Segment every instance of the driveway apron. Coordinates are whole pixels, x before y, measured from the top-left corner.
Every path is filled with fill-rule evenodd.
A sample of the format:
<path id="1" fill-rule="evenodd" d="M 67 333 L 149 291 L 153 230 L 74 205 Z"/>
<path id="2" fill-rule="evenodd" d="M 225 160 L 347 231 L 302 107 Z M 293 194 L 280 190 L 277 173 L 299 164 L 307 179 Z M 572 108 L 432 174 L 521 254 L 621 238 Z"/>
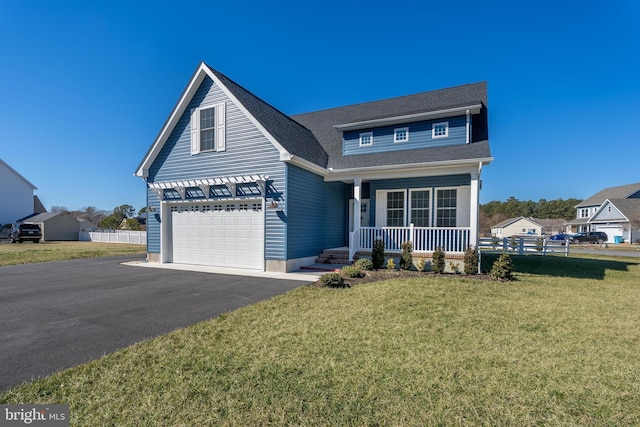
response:
<path id="1" fill-rule="evenodd" d="M 0 388 L 0 392 L 17 385 L 88 361 L 140 341 L 211 318 L 224 313 L 280 294 L 305 284 L 299 281 L 135 267 L 120 264 L 138 258 L 129 256 L 63 261 L 0 267 Z"/>

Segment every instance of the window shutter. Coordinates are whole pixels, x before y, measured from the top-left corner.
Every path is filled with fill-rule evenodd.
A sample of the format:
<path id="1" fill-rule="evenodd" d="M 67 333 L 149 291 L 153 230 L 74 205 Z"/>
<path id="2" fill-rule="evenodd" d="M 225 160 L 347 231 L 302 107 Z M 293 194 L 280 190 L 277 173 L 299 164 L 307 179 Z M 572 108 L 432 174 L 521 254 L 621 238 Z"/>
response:
<path id="1" fill-rule="evenodd" d="M 456 217 L 457 227 L 470 227 L 470 217 L 471 191 L 470 187 L 464 187 L 458 187 L 457 192 L 457 205 Z"/>
<path id="2" fill-rule="evenodd" d="M 382 190 L 376 190 L 376 204 L 375 227 L 385 227 L 387 224 L 387 195 L 386 191 Z"/>
<path id="3" fill-rule="evenodd" d="M 226 107 L 225 103 L 222 103 L 217 106 L 216 111 L 216 138 L 217 146 L 216 151 L 226 151 Z"/>
<path id="4" fill-rule="evenodd" d="M 199 122 L 199 109 L 191 109 L 191 155 L 199 153 L 200 144 L 199 141 L 200 129 Z"/>

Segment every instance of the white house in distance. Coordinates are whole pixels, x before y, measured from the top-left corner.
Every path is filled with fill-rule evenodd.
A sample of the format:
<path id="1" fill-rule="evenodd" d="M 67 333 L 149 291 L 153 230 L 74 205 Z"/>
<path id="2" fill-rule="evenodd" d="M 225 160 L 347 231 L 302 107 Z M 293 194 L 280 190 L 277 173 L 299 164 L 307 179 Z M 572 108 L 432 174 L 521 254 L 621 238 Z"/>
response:
<path id="1" fill-rule="evenodd" d="M 34 195 L 34 192 L 37 188 L 30 182 L 0 158 L 0 224 L 13 223 L 20 219 L 42 210 L 36 209 L 36 205 L 42 206 Z"/>
<path id="2" fill-rule="evenodd" d="M 555 234 L 560 233 L 564 231 L 566 222 L 562 219 L 539 219 L 530 217 L 528 218 L 522 216 L 514 218 L 510 218 L 491 227 L 492 236 L 500 238 L 509 237 L 516 235 L 525 235 L 540 236 L 545 235 L 549 236 Z"/>

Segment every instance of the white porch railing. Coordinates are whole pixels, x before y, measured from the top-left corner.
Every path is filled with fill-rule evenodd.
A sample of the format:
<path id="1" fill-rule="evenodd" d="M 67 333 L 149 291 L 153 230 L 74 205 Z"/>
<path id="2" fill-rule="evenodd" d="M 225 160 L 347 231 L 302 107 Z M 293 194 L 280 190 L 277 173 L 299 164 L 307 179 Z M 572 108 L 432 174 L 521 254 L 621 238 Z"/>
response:
<path id="1" fill-rule="evenodd" d="M 408 241 L 413 242 L 413 252 L 432 252 L 438 249 L 448 253 L 464 253 L 470 245 L 471 228 L 467 227 L 446 228 L 432 227 L 418 227 L 411 226 L 407 227 L 361 227 L 350 234 L 349 244 L 351 260 L 358 250 L 372 250 L 375 240 L 382 240 L 385 244 L 385 251 L 398 252 L 402 250 L 402 243 Z"/>

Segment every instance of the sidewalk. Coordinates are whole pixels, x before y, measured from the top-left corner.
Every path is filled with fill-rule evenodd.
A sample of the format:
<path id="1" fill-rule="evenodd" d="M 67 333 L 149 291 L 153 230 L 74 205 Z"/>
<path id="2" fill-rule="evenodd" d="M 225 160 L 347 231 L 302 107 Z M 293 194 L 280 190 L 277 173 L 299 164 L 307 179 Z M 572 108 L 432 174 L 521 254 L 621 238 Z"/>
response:
<path id="1" fill-rule="evenodd" d="M 164 264 L 156 263 L 151 263 L 144 261 L 134 261 L 122 263 L 125 265 L 140 267 L 154 268 L 207 273 L 217 274 L 234 275 L 253 277 L 267 278 L 302 281 L 310 283 L 317 281 L 323 272 L 313 271 L 304 271 L 288 273 L 269 272 L 254 270 L 195 265 L 168 263 Z"/>

